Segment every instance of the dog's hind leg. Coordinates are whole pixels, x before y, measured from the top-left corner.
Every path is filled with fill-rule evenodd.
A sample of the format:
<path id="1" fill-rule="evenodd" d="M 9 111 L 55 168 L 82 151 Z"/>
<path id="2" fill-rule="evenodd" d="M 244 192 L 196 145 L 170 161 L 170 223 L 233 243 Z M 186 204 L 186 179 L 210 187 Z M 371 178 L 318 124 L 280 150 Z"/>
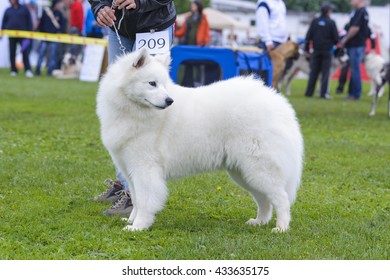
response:
<path id="1" fill-rule="evenodd" d="M 168 194 L 167 187 L 162 175 L 158 168 L 151 168 L 147 170 L 139 170 L 132 173 L 132 179 L 134 186 L 135 198 L 136 212 L 134 216 L 134 220 L 132 224 L 125 227 L 124 230 L 134 231 L 148 229 L 154 222 L 156 214 L 164 207 Z"/>
<path id="2" fill-rule="evenodd" d="M 388 117 L 390 120 L 390 88 L 389 90 L 388 105 Z M 384 86 L 385 88 L 385 85 Z"/>
<path id="3" fill-rule="evenodd" d="M 245 183 L 245 187 L 252 195 L 260 206 L 258 217 L 254 220 L 258 222 L 268 222 L 273 207 L 275 209 L 277 221 L 276 222 L 276 226 L 273 230 L 273 232 L 284 232 L 288 230 L 291 217 L 290 216 L 290 202 L 288 194 L 285 189 L 286 183 L 282 175 L 276 173 L 270 176 L 270 170 L 277 171 L 278 169 L 276 166 L 272 167 L 272 161 L 263 159 L 264 160 L 250 161 L 242 166 L 241 177 Z M 262 163 L 267 161 L 267 165 Z M 254 223 L 251 219 L 249 223 Z M 263 207 L 264 208 L 259 204 L 263 203 Z"/>
<path id="4" fill-rule="evenodd" d="M 257 213 L 257 217 L 254 219 L 247 220 L 247 224 L 252 225 L 263 225 L 268 224 L 271 219 L 272 215 L 272 206 L 270 202 L 266 196 L 250 187 L 244 179 L 241 174 L 238 170 L 228 170 L 227 172 L 232 180 L 238 185 L 249 192 L 250 192 L 258 208 Z"/>
<path id="5" fill-rule="evenodd" d="M 379 93 L 380 89 L 378 86 L 376 92 L 373 96 L 373 99 L 371 109 L 369 115 L 370 116 L 375 116 L 376 112 L 376 109 L 378 98 Z"/>

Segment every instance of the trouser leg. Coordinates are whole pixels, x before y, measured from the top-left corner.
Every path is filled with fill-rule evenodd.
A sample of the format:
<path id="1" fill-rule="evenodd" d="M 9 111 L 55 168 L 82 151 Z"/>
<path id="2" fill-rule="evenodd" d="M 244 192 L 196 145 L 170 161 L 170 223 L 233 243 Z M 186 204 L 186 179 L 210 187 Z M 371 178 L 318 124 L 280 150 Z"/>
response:
<path id="1" fill-rule="evenodd" d="M 9 56 L 11 68 L 12 73 L 13 72 L 17 72 L 16 61 L 16 52 L 17 38 L 9 38 Z"/>
<path id="2" fill-rule="evenodd" d="M 308 97 L 314 96 L 313 95 L 315 90 L 316 84 L 321 67 L 321 58 L 319 54 L 315 52 L 314 52 L 311 59 L 310 64 L 310 70 L 309 79 L 305 95 Z"/>
<path id="3" fill-rule="evenodd" d="M 329 95 L 329 83 L 330 73 L 331 63 L 332 57 L 330 52 L 328 53 L 323 53 L 322 55 L 321 76 L 322 74 L 321 87 L 321 91 L 320 93 L 321 97 L 327 97 L 325 96 Z"/>
<path id="4" fill-rule="evenodd" d="M 31 70 L 31 67 L 29 57 L 31 47 L 30 45 L 26 47 L 22 50 L 22 55 L 24 67 L 25 72 L 26 71 Z M 21 42 L 27 39 L 21 39 L 20 43 Z M 31 44 L 31 43 L 32 42 L 28 43 Z"/>

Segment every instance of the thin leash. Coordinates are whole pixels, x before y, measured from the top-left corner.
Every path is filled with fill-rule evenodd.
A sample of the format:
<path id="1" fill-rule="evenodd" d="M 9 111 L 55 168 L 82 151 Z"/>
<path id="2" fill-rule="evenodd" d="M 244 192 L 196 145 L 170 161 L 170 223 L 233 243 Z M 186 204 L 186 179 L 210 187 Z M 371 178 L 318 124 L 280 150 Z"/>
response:
<path id="1" fill-rule="evenodd" d="M 118 29 L 120 29 L 125 13 L 125 9 L 123 7 L 122 11 L 122 15 L 118 23 L 118 28 L 115 24 L 115 21 L 113 25 L 115 33 L 116 33 L 117 39 L 119 43 L 119 48 L 122 52 L 124 56 L 126 53 L 126 49 L 123 45 L 119 34 L 118 31 Z M 113 1 L 111 7 L 111 9 L 115 10 L 115 9 L 119 6 L 115 4 L 115 1 Z"/>

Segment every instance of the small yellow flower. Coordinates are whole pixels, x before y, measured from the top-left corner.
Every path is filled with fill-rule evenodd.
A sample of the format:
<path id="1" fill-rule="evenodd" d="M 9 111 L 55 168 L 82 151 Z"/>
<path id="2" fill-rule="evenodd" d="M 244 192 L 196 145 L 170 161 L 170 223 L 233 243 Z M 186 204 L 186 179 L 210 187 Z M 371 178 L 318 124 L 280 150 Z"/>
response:
<path id="1" fill-rule="evenodd" d="M 219 185 L 217 188 L 217 191 L 221 191 L 222 189 L 221 185 L 220 187 Z"/>

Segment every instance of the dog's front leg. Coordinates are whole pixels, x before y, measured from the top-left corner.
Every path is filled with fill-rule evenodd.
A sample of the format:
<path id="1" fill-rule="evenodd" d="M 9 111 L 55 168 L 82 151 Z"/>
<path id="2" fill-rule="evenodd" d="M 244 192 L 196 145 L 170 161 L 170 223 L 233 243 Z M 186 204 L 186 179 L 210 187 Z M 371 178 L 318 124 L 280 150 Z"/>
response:
<path id="1" fill-rule="evenodd" d="M 133 215 L 134 219 L 132 225 L 125 226 L 124 230 L 134 231 L 147 229 L 153 224 L 156 214 L 164 207 L 168 194 L 165 181 L 159 168 L 153 168 L 146 170 L 141 170 L 134 172 L 132 177 L 134 186 L 135 197 L 136 213 Z"/>

